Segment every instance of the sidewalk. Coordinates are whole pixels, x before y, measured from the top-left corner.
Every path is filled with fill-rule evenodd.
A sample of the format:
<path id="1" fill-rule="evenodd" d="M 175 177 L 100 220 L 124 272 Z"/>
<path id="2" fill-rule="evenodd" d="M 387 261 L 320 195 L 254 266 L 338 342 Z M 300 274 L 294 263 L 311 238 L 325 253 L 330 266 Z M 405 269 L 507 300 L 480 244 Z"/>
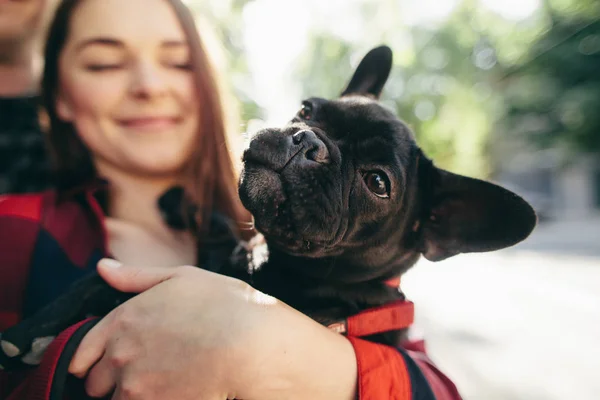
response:
<path id="1" fill-rule="evenodd" d="M 512 248 L 511 250 L 526 250 L 537 251 L 545 253 L 557 253 L 575 255 L 596 256 L 600 256 L 600 214 L 596 214 L 584 219 L 566 219 L 550 221 L 544 223 L 540 223 L 529 238 L 522 243 Z"/>
<path id="2" fill-rule="evenodd" d="M 484 254 L 460 255 L 439 263 L 432 263 L 422 260 L 403 280 L 403 288 L 416 307 L 416 324 L 425 334 L 431 356 L 457 384 L 466 400 L 600 400 L 600 381 L 596 378 L 600 367 L 600 246 L 600 215 L 585 220 L 564 220 L 541 224 L 527 241 L 510 249 Z"/>

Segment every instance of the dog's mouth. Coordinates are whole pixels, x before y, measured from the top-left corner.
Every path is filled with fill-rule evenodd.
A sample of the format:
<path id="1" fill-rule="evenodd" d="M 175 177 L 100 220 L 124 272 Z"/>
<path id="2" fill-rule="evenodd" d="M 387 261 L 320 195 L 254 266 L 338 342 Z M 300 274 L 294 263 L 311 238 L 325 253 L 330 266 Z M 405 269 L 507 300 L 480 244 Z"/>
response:
<path id="1" fill-rule="evenodd" d="M 317 257 L 322 255 L 337 243 L 342 222 L 341 157 L 340 151 L 321 129 L 297 125 L 292 125 L 281 129 L 266 129 L 256 134 L 243 156 L 244 166 L 239 191 L 243 205 L 254 215 L 256 228 L 266 237 L 270 244 L 290 254 Z"/>
<path id="2" fill-rule="evenodd" d="M 294 237 L 264 234 L 266 239 L 270 245 L 290 255 L 309 257 L 314 254 L 318 254 L 329 247 L 329 243 L 324 243 L 311 240 Z"/>

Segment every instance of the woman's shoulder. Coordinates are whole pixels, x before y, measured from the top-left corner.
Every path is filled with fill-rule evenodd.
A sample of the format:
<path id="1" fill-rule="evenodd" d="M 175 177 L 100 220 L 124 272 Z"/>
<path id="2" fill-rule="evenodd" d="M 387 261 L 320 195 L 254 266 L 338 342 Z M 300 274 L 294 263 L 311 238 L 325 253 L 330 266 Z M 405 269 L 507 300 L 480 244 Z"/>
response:
<path id="1" fill-rule="evenodd" d="M 0 265 L 4 257 L 10 257 L 16 251 L 25 255 L 34 252 L 36 248 L 41 251 L 54 251 L 55 254 L 64 253 L 67 259 L 78 265 L 84 265 L 93 249 L 103 244 L 103 233 L 97 217 L 91 213 L 83 202 L 74 197 L 68 198 L 58 195 L 56 191 L 50 190 L 37 193 L 0 196 Z"/>

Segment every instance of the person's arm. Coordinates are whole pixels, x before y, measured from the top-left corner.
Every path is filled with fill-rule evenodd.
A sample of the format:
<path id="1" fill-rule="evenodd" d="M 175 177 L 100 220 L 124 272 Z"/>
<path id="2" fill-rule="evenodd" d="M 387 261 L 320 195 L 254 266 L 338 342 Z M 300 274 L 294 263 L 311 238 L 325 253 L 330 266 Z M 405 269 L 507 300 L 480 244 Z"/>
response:
<path id="1" fill-rule="evenodd" d="M 203 400 L 243 398 L 247 400 L 292 399 L 357 399 L 435 400 L 427 380 L 411 358 L 401 350 L 356 339 L 348 339 L 325 328 L 299 312 L 237 280 L 192 267 L 164 268 L 143 268 L 127 266 L 110 267 L 112 263 L 100 262 L 98 270 L 111 286 L 123 291 L 142 293 L 120 306 L 99 322 L 84 338 L 70 364 L 70 371 L 81 378 L 87 375 L 86 387 L 90 396 L 101 397 L 115 390 L 114 400 L 141 398 L 147 400 L 169 398 Z"/>
<path id="2" fill-rule="evenodd" d="M 140 268 L 125 266 L 114 269 L 101 262 L 98 271 L 116 289 L 133 292 L 145 291 L 119 307 L 102 320 L 85 336 L 71 363 L 70 371 L 80 377 L 88 373 L 86 386 L 90 396 L 102 396 L 116 388 L 115 399 L 142 398 L 146 400 L 168 398 L 189 399 L 221 399 L 232 398 L 257 399 L 354 399 L 357 384 L 356 359 L 350 342 L 282 303 L 255 290 L 243 282 L 193 267 L 165 268 Z"/>

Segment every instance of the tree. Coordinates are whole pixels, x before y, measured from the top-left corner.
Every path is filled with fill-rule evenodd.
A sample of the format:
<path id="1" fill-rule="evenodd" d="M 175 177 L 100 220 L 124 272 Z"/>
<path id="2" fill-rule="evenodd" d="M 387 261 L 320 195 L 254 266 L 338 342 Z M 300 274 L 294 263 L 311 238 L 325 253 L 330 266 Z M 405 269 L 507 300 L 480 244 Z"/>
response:
<path id="1" fill-rule="evenodd" d="M 394 110 L 414 131 L 422 147 L 441 167 L 473 176 L 486 177 L 495 171 L 494 160 L 502 160 L 504 154 L 492 154 L 509 141 L 513 149 L 526 142 L 547 148 L 559 143 L 568 143 L 587 151 L 598 151 L 599 118 L 595 115 L 600 103 L 599 79 L 600 35 L 597 19 L 600 14 L 598 0 L 547 0 L 546 8 L 519 22 L 508 20 L 480 5 L 478 0 L 462 0 L 451 13 L 434 23 L 416 24 L 405 23 L 403 6 L 410 3 L 394 0 L 355 0 L 336 10 L 336 23 L 324 17 L 312 3 L 308 39 L 300 57 L 285 72 L 285 79 L 295 85 L 274 88 L 294 104 L 307 96 L 333 97 L 337 96 L 360 58 L 372 47 L 384 43 L 394 50 L 395 66 L 382 98 L 383 103 Z M 256 2 L 249 0 L 189 0 L 198 12 L 214 22 L 219 39 L 227 51 L 227 77 L 241 106 L 242 131 L 249 120 L 265 118 L 269 111 L 257 95 L 262 88 L 257 88 L 249 71 L 243 37 L 244 9 Z M 290 29 L 294 29 L 296 20 L 290 17 Z M 270 17 L 263 7 L 260 18 Z"/>
<path id="2" fill-rule="evenodd" d="M 574 151 L 596 153 L 600 152 L 600 63 L 600 9 L 597 2 L 580 1 L 558 10 L 549 3 L 548 12 L 552 26 L 532 44 L 529 58 L 507 71 L 506 76 L 501 83 L 505 101 L 505 112 L 501 127 L 504 134 L 525 138 L 539 147 L 546 148 L 557 146 L 566 147 Z"/>

